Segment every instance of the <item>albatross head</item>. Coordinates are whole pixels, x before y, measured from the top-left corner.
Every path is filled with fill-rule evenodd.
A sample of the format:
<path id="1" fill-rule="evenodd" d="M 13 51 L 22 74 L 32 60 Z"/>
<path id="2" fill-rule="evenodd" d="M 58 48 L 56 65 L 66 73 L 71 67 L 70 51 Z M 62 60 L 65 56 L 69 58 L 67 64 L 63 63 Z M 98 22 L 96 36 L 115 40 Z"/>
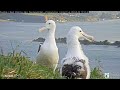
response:
<path id="1" fill-rule="evenodd" d="M 56 25 L 54 21 L 52 20 L 48 20 L 45 25 L 45 27 L 41 27 L 43 28 L 39 29 L 39 32 L 41 32 L 45 30 L 48 30 L 50 32 L 54 32 L 56 28 Z"/>
<path id="2" fill-rule="evenodd" d="M 86 34 L 86 33 L 82 31 L 82 30 L 79 26 L 75 26 L 71 28 L 68 34 L 68 36 L 71 36 L 69 37 L 73 36 L 78 38 L 79 39 L 83 38 L 91 42 L 94 41 L 94 37 Z"/>

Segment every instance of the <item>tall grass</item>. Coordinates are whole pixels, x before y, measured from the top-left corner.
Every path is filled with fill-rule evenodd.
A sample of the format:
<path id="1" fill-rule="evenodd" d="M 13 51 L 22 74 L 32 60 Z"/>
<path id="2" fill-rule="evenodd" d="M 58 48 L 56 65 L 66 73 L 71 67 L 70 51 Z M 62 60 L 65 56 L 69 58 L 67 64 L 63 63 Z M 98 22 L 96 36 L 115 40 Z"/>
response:
<path id="1" fill-rule="evenodd" d="M 91 79 L 105 79 L 104 74 L 102 70 L 102 68 L 103 68 L 100 60 L 98 59 L 96 59 L 98 65 L 96 66 L 98 67 L 93 68 L 91 71 Z"/>
<path id="2" fill-rule="evenodd" d="M 91 72 L 91 77 L 89 78 L 94 79 L 105 79 L 104 75 L 102 71 L 99 67 L 95 67 Z"/>
<path id="3" fill-rule="evenodd" d="M 26 57 L 21 55 L 20 53 L 12 53 L 5 56 L 6 55 L 0 55 L 0 79 L 54 79 L 61 78 L 58 72 L 56 70 L 56 73 L 54 73 L 52 72 L 54 71 L 49 68 L 42 66 L 39 65 L 34 63 L 35 62 L 30 61 L 29 58 Z"/>

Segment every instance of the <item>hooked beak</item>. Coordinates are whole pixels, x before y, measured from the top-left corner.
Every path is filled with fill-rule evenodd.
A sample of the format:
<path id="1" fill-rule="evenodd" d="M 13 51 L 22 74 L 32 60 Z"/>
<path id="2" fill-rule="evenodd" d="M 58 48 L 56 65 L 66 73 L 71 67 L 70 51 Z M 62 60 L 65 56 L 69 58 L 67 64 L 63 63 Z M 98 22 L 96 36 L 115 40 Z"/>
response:
<path id="1" fill-rule="evenodd" d="M 44 32 L 42 31 L 46 30 L 46 27 L 41 27 L 43 28 L 39 29 L 39 32 Z"/>
<path id="2" fill-rule="evenodd" d="M 82 33 L 82 34 L 86 40 L 91 41 L 89 42 L 94 42 L 94 37 L 87 34 L 83 32 Z"/>

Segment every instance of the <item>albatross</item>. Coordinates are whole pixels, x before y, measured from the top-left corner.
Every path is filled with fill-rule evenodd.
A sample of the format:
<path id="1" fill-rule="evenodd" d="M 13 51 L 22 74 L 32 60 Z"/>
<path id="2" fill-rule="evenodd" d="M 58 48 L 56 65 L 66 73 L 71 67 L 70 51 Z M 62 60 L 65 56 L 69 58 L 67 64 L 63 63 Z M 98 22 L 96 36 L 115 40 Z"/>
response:
<path id="1" fill-rule="evenodd" d="M 47 30 L 47 35 L 46 35 L 44 43 L 39 46 L 38 54 L 36 58 L 36 63 L 42 65 L 42 66 L 46 66 L 53 69 L 53 71 L 55 71 L 58 64 L 59 57 L 58 53 L 58 49 L 56 45 L 55 39 L 55 35 L 56 25 L 54 21 L 52 20 L 48 20 L 45 25 L 46 26 L 42 28 L 38 30 L 40 31 L 38 32 L 41 32 L 45 30 Z"/>
<path id="2" fill-rule="evenodd" d="M 91 42 L 94 41 L 94 37 L 86 34 L 86 33 L 82 31 L 82 29 L 78 26 L 73 26 L 70 30 L 67 35 L 67 46 L 68 48 L 66 56 L 62 59 L 60 64 L 61 64 L 60 70 L 60 74 L 64 77 L 68 79 L 89 79 L 90 77 L 90 70 L 89 61 L 87 57 L 84 53 L 80 44 L 79 40 L 82 38 L 83 38 Z"/>

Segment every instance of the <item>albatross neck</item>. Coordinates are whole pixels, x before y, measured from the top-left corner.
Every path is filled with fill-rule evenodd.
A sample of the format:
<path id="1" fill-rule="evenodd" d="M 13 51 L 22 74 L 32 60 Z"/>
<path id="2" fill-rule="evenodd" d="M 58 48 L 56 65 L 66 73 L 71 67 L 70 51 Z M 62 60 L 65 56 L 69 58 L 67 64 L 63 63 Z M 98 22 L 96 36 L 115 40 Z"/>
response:
<path id="1" fill-rule="evenodd" d="M 49 30 L 45 39 L 45 42 L 48 43 L 48 42 L 55 43 L 55 30 Z"/>
<path id="2" fill-rule="evenodd" d="M 68 38 L 67 39 L 67 45 L 68 47 L 67 56 L 71 56 L 69 57 L 76 56 L 80 57 L 84 56 L 84 54 L 82 50 L 82 48 L 80 44 L 80 42 L 79 42 L 77 37 L 70 37 Z"/>

